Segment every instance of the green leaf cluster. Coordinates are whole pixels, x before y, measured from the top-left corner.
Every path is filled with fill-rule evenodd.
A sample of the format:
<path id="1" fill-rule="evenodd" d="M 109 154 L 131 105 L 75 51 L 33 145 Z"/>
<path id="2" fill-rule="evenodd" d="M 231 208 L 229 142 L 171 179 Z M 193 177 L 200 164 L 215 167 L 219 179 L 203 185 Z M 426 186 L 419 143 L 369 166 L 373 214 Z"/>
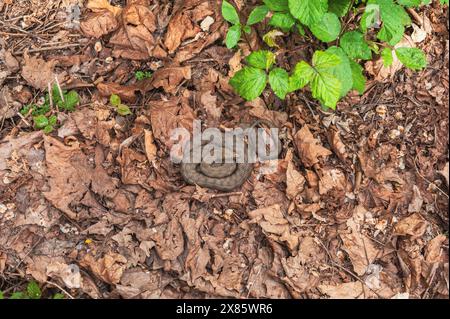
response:
<path id="1" fill-rule="evenodd" d="M 56 109 L 60 111 L 66 111 L 70 112 L 75 111 L 75 107 L 79 104 L 80 100 L 78 93 L 73 90 L 69 91 L 60 89 L 56 84 L 52 88 L 51 97 L 49 92 L 44 96 L 44 102 L 41 104 L 29 104 L 24 106 L 19 112 L 25 117 L 30 116 L 32 117 L 35 129 L 42 129 L 47 134 L 52 132 L 58 124 L 57 116 L 55 113 Z M 53 103 L 54 109 L 50 108 Z"/>
<path id="2" fill-rule="evenodd" d="M 130 115 L 131 113 L 131 112 L 130 108 L 126 105 L 122 103 L 121 99 L 118 95 L 114 94 L 113 93 L 110 97 L 110 104 L 114 106 L 115 107 L 118 114 L 122 116 Z"/>
<path id="3" fill-rule="evenodd" d="M 30 281 L 27 285 L 26 290 L 22 291 L 18 291 L 14 292 L 10 295 L 8 299 L 41 299 L 42 297 L 42 292 L 37 282 L 33 281 Z M 60 293 L 57 293 L 53 295 L 51 299 L 64 299 L 64 295 Z M 6 298 L 3 292 L 0 291 L 0 300 Z"/>
<path id="4" fill-rule="evenodd" d="M 261 95 L 268 83 L 275 95 L 283 99 L 290 93 L 309 86 L 313 96 L 326 108 L 335 109 L 338 101 L 352 90 L 364 93 L 366 81 L 361 63 L 381 55 L 385 67 L 392 64 L 394 55 L 408 68 L 419 71 L 427 66 L 425 53 L 418 48 L 398 47 L 407 27 L 412 24 L 406 9 L 428 4 L 431 0 L 264 0 L 251 11 L 246 24 L 242 25 L 240 17 L 234 6 L 224 0 L 222 4 L 222 13 L 225 20 L 232 24 L 227 33 L 226 44 L 228 48 L 234 48 L 238 43 L 243 32 L 249 33 L 252 26 L 267 19 L 267 25 L 273 28 L 263 36 L 263 40 L 272 50 L 278 48 L 276 38 L 294 32 L 304 36 L 310 34 L 325 44 L 327 50 L 319 50 L 314 53 L 311 62 L 301 61 L 291 68 L 291 72 L 276 66 L 275 53 L 267 50 L 260 50 L 252 53 L 246 58 L 247 66 L 235 74 L 230 83 L 239 95 L 247 100 L 252 100 Z M 358 22 L 357 29 L 347 30 L 345 23 L 350 15 L 356 15 L 353 20 Z M 448 4 L 448 0 L 440 0 L 441 4 Z M 375 40 L 368 34 L 374 34 Z"/>

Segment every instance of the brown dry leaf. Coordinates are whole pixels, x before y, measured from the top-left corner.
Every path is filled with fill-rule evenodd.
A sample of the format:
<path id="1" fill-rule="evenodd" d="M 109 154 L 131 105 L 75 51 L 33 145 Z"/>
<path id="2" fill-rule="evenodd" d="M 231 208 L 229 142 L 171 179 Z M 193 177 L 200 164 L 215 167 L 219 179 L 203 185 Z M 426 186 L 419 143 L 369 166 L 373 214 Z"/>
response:
<path id="1" fill-rule="evenodd" d="M 160 271 L 144 271 L 139 268 L 132 268 L 126 270 L 123 274 L 118 287 L 119 292 L 122 296 L 131 294 L 130 299 L 138 295 L 147 291 L 159 296 L 166 285 L 169 284 L 172 279 Z"/>
<path id="2" fill-rule="evenodd" d="M 82 199 L 88 190 L 92 176 L 92 172 L 87 159 L 80 149 L 78 143 L 75 143 L 71 146 L 67 146 L 55 139 L 49 136 L 44 136 L 44 143 L 46 154 L 46 161 L 48 176 L 48 183 L 51 189 L 47 192 L 42 192 L 46 199 L 54 206 L 63 212 L 71 219 L 77 219 L 77 213 L 71 210 L 72 203 L 78 204 Z"/>
<path id="3" fill-rule="evenodd" d="M 7 258 L 8 258 L 7 254 L 3 252 L 0 252 L 0 274 L 3 274 L 7 262 Z"/>
<path id="4" fill-rule="evenodd" d="M 323 168 L 321 171 L 322 174 L 320 178 L 319 185 L 319 195 L 323 195 L 327 193 L 333 189 L 345 192 L 347 187 L 347 182 L 345 174 L 339 169 L 335 168 Z"/>
<path id="5" fill-rule="evenodd" d="M 22 151 L 30 148 L 33 144 L 37 143 L 42 139 L 43 135 L 42 131 L 34 131 L 36 132 L 27 133 L 15 138 L 9 137 L 1 141 L 0 146 L 0 158 L 3 160 L 0 160 L 0 173 L 7 169 L 7 164 L 6 159 L 10 158 L 11 154 L 15 151 L 20 155 Z"/>
<path id="6" fill-rule="evenodd" d="M 116 16 L 120 14 L 122 10 L 122 8 L 115 6 L 111 5 L 108 0 L 89 0 L 87 4 L 86 5 L 87 8 L 92 10 L 96 12 L 98 11 L 107 10 L 114 14 Z"/>
<path id="7" fill-rule="evenodd" d="M 425 248 L 425 261 L 431 263 L 436 263 L 440 261 L 441 260 L 442 252 L 442 245 L 447 239 L 446 235 L 440 234 L 434 238 L 429 242 Z"/>
<path id="8" fill-rule="evenodd" d="M 47 267 L 46 271 L 48 276 L 53 277 L 57 277 L 61 279 L 64 283 L 67 288 L 72 289 L 81 287 L 81 276 L 79 267 L 77 265 L 73 264 L 68 265 L 68 264 L 55 261 L 55 262 L 50 263 Z"/>
<path id="9" fill-rule="evenodd" d="M 175 260 L 184 250 L 184 243 L 183 232 L 180 224 L 177 219 L 173 218 L 168 224 L 163 225 L 153 228 L 152 231 L 151 239 L 156 242 L 156 250 L 159 256 L 163 260 Z"/>
<path id="10" fill-rule="evenodd" d="M 209 15 L 214 13 L 209 7 L 210 5 L 208 1 L 204 1 L 198 5 L 198 2 L 189 2 L 175 13 L 170 20 L 164 42 L 171 55 L 180 45 L 183 41 L 194 37 L 201 32 L 201 27 L 196 23 L 199 22 Z M 193 4 L 195 7 L 191 8 Z"/>
<path id="11" fill-rule="evenodd" d="M 284 112 L 269 110 L 261 98 L 258 98 L 250 102 L 247 102 L 245 105 L 251 107 L 249 113 L 253 116 L 264 121 L 271 123 L 276 127 L 282 127 L 288 120 L 288 114 Z"/>
<path id="12" fill-rule="evenodd" d="M 296 133 L 294 138 L 297 149 L 301 160 L 306 167 L 311 167 L 319 162 L 319 157 L 325 157 L 331 155 L 332 153 L 331 151 L 321 146 L 319 140 L 315 139 L 308 127 L 305 125 Z"/>
<path id="13" fill-rule="evenodd" d="M 111 252 L 107 252 L 101 259 L 97 259 L 89 253 L 84 256 L 79 264 L 85 267 L 89 267 L 92 272 L 98 277 L 104 281 L 111 284 L 115 284 L 119 283 L 123 273 L 126 267 L 127 259 L 123 256 L 119 254 Z"/>
<path id="14" fill-rule="evenodd" d="M 209 118 L 210 118 L 214 121 L 216 121 L 220 119 L 222 112 L 222 107 L 217 106 L 217 97 L 218 96 L 210 94 L 213 92 L 209 91 L 206 91 L 201 94 L 200 98 L 200 102 L 203 106 Z"/>
<path id="15" fill-rule="evenodd" d="M 151 83 L 153 87 L 158 88 L 163 88 L 166 92 L 170 93 L 175 94 L 178 90 L 179 85 L 185 80 L 191 80 L 191 66 L 185 66 L 183 67 L 179 66 L 169 67 L 163 68 L 157 71 L 152 75 L 152 79 Z"/>
<path id="16" fill-rule="evenodd" d="M 230 67 L 230 71 L 229 71 L 228 75 L 230 78 L 234 76 L 236 72 L 237 72 L 243 68 L 241 67 L 243 67 L 241 62 L 242 60 L 241 50 L 238 50 L 229 61 L 228 63 Z"/>
<path id="17" fill-rule="evenodd" d="M 30 57 L 25 51 L 24 56 L 24 64 L 22 68 L 21 74 L 24 79 L 32 86 L 37 89 L 47 89 L 49 83 L 53 83 L 55 80 L 55 76 L 57 76 L 59 81 L 63 80 L 62 79 L 61 75 L 56 75 L 53 70 L 58 61 L 52 60 L 47 62 L 42 59 L 34 57 Z"/>
<path id="18" fill-rule="evenodd" d="M 117 29 L 119 25 L 117 20 L 115 16 L 112 12 L 107 10 L 97 12 L 88 14 L 80 24 L 81 29 L 84 34 L 91 37 L 99 38 Z"/>
<path id="19" fill-rule="evenodd" d="M 121 99 L 122 101 L 127 102 L 134 102 L 136 99 L 136 93 L 139 89 L 138 87 L 134 85 L 124 86 L 117 83 L 111 82 L 109 83 L 98 83 L 97 88 L 102 96 L 109 97 L 113 94 L 114 94 L 118 95 Z"/>
<path id="20" fill-rule="evenodd" d="M 171 134 L 174 129 L 181 127 L 186 129 L 191 132 L 193 123 L 195 116 L 193 111 L 188 104 L 187 100 L 183 98 L 174 98 L 168 101 L 150 101 L 150 116 L 154 137 L 163 143 L 169 148 L 177 142 L 172 140 L 171 139 Z"/>
<path id="21" fill-rule="evenodd" d="M 304 190 L 305 179 L 303 175 L 296 169 L 292 159 L 292 152 L 290 151 L 290 157 L 287 168 L 286 173 L 286 184 L 287 186 L 286 190 L 286 194 L 289 199 L 293 199 L 300 193 Z"/>
<path id="22" fill-rule="evenodd" d="M 298 292 L 301 293 L 311 289 L 315 288 L 320 281 L 320 268 L 326 257 L 324 250 L 320 247 L 312 237 L 306 237 L 301 240 L 299 247 L 298 253 L 295 257 L 283 258 L 281 260 L 282 265 L 287 277 L 283 279 Z"/>
<path id="23" fill-rule="evenodd" d="M 420 192 L 419 188 L 415 185 L 413 185 L 413 197 L 408 207 L 408 211 L 409 213 L 420 212 L 423 202 L 423 199 Z"/>
<path id="24" fill-rule="evenodd" d="M 5 85 L 0 90 L 0 117 L 6 119 L 16 116 L 18 112 L 22 106 L 21 102 L 16 100 L 17 94 L 17 92 L 15 92 Z M 2 85 L 0 79 L 0 86 Z"/>
<path id="25" fill-rule="evenodd" d="M 138 60 L 147 59 L 155 55 L 156 51 L 155 49 L 160 49 L 156 44 L 153 35 L 156 30 L 156 17 L 150 9 L 149 0 L 140 0 L 129 2 L 122 12 L 121 17 L 121 26 L 117 32 L 110 38 L 110 44 L 114 45 L 113 56 Z M 165 52 L 161 51 L 159 55 L 165 55 Z"/>
<path id="26" fill-rule="evenodd" d="M 411 236 L 414 238 L 421 237 L 425 233 L 428 223 L 419 213 L 415 213 L 405 218 L 404 218 L 397 223 L 394 228 L 394 234 L 402 236 Z"/>
<path id="27" fill-rule="evenodd" d="M 157 151 L 157 147 L 156 147 L 152 131 L 145 129 L 144 130 L 144 142 L 146 155 L 149 162 L 152 163 L 156 158 Z"/>
<path id="28" fill-rule="evenodd" d="M 357 299 L 364 298 L 363 284 L 358 281 L 353 282 L 343 283 L 336 285 L 319 285 L 318 288 L 322 293 L 328 295 L 332 299 Z"/>
<path id="29" fill-rule="evenodd" d="M 354 211 L 353 217 L 346 221 L 349 228 L 349 232 L 341 232 L 340 236 L 343 242 L 343 248 L 348 254 L 353 266 L 354 272 L 361 276 L 365 274 L 368 266 L 374 262 L 377 257 L 380 257 L 379 252 L 374 243 L 369 237 L 361 233 L 361 224 L 364 220 L 364 216 L 366 211 L 363 206 L 357 206 Z"/>
<path id="30" fill-rule="evenodd" d="M 280 205 L 276 204 L 274 205 L 254 210 L 248 213 L 248 215 L 251 219 L 251 223 L 255 223 L 259 225 L 267 236 L 277 241 L 281 242 L 285 241 L 291 251 L 295 250 L 298 245 L 299 238 L 296 234 L 291 232 L 289 222 L 285 218 L 281 210 Z"/>
<path id="31" fill-rule="evenodd" d="M 339 131 L 337 130 L 331 129 L 330 131 L 329 129 L 327 136 L 332 149 L 342 162 L 347 158 L 347 152 L 345 144 L 342 142 Z"/>

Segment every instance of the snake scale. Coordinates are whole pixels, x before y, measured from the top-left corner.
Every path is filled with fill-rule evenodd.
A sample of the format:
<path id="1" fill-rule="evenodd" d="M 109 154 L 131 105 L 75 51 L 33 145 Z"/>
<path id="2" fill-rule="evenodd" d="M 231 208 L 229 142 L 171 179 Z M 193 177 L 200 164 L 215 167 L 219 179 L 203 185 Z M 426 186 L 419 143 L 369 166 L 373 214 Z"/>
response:
<path id="1" fill-rule="evenodd" d="M 180 168 L 182 176 L 186 182 L 193 185 L 197 185 L 201 187 L 213 189 L 226 192 L 231 191 L 239 187 L 248 179 L 252 172 L 254 164 L 246 162 L 242 163 L 215 163 L 209 164 L 202 162 L 200 163 L 182 163 Z M 246 153 L 249 146 L 253 150 L 255 146 L 245 144 L 245 151 Z M 249 127 L 252 128 L 256 127 L 261 121 L 257 121 Z M 277 155 L 281 152 L 281 148 L 279 146 L 278 140 L 276 144 L 278 146 Z M 193 147 L 187 150 L 192 154 L 193 152 Z"/>

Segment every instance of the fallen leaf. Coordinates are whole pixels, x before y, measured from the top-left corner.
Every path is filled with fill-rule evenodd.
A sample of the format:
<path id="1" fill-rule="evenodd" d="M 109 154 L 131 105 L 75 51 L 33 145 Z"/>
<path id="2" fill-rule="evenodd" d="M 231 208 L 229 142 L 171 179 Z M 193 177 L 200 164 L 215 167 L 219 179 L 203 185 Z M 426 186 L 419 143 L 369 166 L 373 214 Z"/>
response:
<path id="1" fill-rule="evenodd" d="M 402 219 L 395 225 L 394 230 L 394 235 L 407 236 L 411 236 L 414 238 L 421 237 L 425 233 L 428 223 L 420 214 L 416 213 Z"/>
<path id="2" fill-rule="evenodd" d="M 127 259 L 123 256 L 119 254 L 111 252 L 104 254 L 102 258 L 97 259 L 89 253 L 84 256 L 80 262 L 80 265 L 87 267 L 99 278 L 104 281 L 111 284 L 115 284 L 119 283 L 126 266 Z"/>
<path id="3" fill-rule="evenodd" d="M 319 162 L 319 157 L 325 157 L 331 155 L 332 153 L 331 151 L 321 146 L 319 140 L 315 139 L 308 127 L 309 126 L 304 125 L 295 135 L 294 140 L 298 151 L 300 159 L 306 167 L 310 167 Z"/>
<path id="4" fill-rule="evenodd" d="M 360 222 L 364 220 L 365 209 L 361 206 L 357 206 L 354 211 L 353 217 L 347 220 L 347 225 L 349 228 L 349 233 L 341 231 L 340 236 L 343 242 L 343 248 L 348 254 L 353 266 L 355 273 L 361 276 L 365 274 L 368 266 L 374 262 L 377 257 L 381 257 L 377 248 L 372 240 L 361 232 L 361 226 Z"/>
<path id="5" fill-rule="evenodd" d="M 115 16 L 112 12 L 107 10 L 102 11 L 88 14 L 80 24 L 80 28 L 85 35 L 96 38 L 99 38 L 112 32 L 117 29 L 119 25 L 117 20 Z"/>
<path id="6" fill-rule="evenodd" d="M 48 84 L 55 82 L 55 75 L 59 81 L 63 80 L 61 76 L 55 74 L 53 69 L 57 63 L 54 59 L 47 62 L 42 59 L 34 57 L 30 57 L 27 53 L 24 53 L 24 64 L 22 68 L 21 74 L 24 79 L 32 86 L 37 89 L 43 90 L 48 88 Z"/>
<path id="7" fill-rule="evenodd" d="M 144 142 L 146 155 L 149 162 L 152 163 L 156 158 L 157 148 L 155 144 L 153 135 L 152 131 L 144 129 Z"/>
<path id="8" fill-rule="evenodd" d="M 251 223 L 255 223 L 259 225 L 267 236 L 281 242 L 285 241 L 291 251 L 295 250 L 298 245 L 299 236 L 292 232 L 288 222 L 283 215 L 280 205 L 276 204 L 275 205 L 254 210 L 249 212 L 248 215 L 251 219 Z"/>
<path id="9" fill-rule="evenodd" d="M 423 202 L 423 199 L 420 192 L 419 188 L 415 185 L 413 185 L 413 197 L 408 207 L 408 211 L 409 213 L 420 212 Z"/>

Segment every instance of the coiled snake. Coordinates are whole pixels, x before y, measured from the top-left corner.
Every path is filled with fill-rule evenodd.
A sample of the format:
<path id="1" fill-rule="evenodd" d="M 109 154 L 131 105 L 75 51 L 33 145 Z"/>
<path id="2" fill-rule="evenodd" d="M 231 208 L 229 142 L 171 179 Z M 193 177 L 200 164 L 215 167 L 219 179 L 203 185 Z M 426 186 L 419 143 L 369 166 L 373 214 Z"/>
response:
<path id="1" fill-rule="evenodd" d="M 181 175 L 187 183 L 221 191 L 231 191 L 239 187 L 248 179 L 252 172 L 254 164 L 248 162 L 247 156 L 242 163 L 235 161 L 232 163 L 213 163 L 209 164 L 202 161 L 201 163 L 181 163 Z M 251 152 L 256 150 L 256 140 L 252 143 L 244 143 L 244 151 L 246 155 L 249 148 Z M 271 136 L 273 143 L 277 148 L 276 157 L 281 152 L 281 148 L 278 136 Z M 257 125 L 261 123 L 261 121 L 257 121 L 250 126 L 250 129 L 256 128 Z M 194 147 L 192 146 L 185 151 L 189 151 L 189 155 L 193 155 L 194 151 Z M 222 153 L 224 153 L 225 148 L 221 143 Z"/>

